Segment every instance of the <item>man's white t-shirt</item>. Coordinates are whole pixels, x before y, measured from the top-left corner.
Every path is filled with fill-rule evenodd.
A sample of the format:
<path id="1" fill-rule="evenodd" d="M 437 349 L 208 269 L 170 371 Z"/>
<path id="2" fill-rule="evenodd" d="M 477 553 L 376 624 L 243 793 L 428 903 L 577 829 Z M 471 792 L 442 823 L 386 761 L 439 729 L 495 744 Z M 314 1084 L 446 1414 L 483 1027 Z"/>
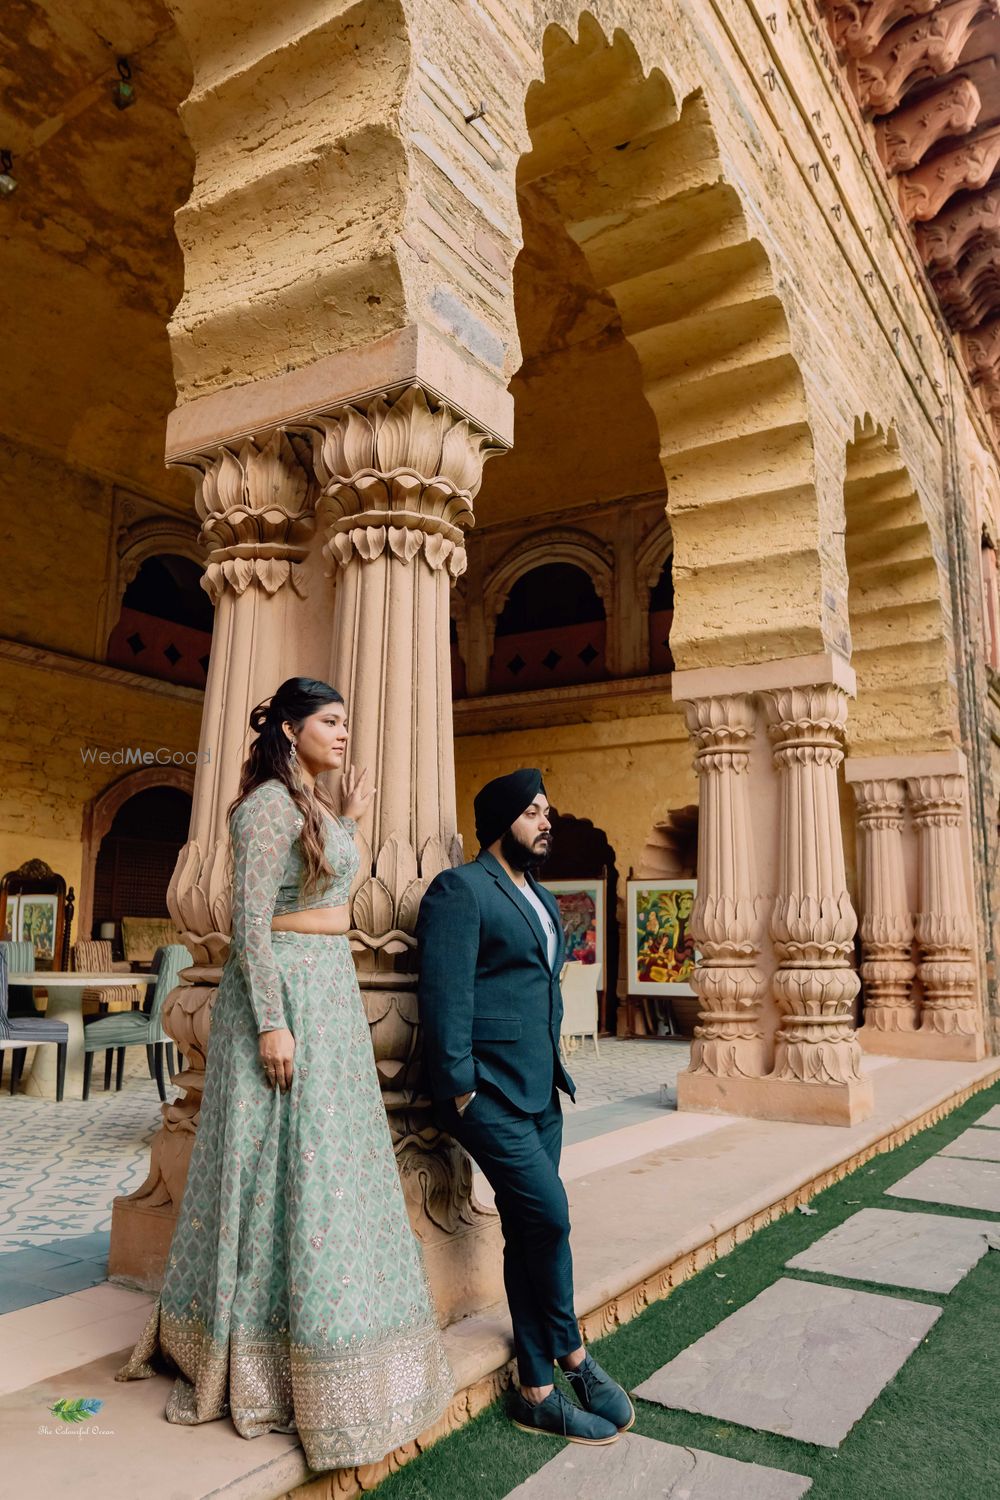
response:
<path id="1" fill-rule="evenodd" d="M 519 892 L 536 912 L 546 938 L 548 963 L 551 971 L 554 964 L 558 945 L 558 936 L 555 922 L 548 909 L 526 879 L 524 884 L 517 887 Z"/>

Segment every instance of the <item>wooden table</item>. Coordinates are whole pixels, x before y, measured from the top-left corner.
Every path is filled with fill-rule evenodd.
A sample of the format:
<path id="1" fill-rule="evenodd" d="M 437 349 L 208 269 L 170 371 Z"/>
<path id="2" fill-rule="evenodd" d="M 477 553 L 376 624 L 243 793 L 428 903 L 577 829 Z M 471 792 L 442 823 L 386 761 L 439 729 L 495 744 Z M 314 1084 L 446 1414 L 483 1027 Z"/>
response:
<path id="1" fill-rule="evenodd" d="M 96 988 L 147 986 L 156 983 L 157 975 L 148 973 L 110 973 L 71 971 L 34 971 L 8 974 L 8 986 L 22 985 L 50 992 L 45 1018 L 63 1020 L 68 1026 L 67 1066 L 64 1097 L 81 1097 L 85 1049 L 82 998 L 84 990 Z M 37 1045 L 33 1063 L 22 1076 L 20 1092 L 43 1098 L 56 1099 L 57 1049 L 52 1044 Z"/>

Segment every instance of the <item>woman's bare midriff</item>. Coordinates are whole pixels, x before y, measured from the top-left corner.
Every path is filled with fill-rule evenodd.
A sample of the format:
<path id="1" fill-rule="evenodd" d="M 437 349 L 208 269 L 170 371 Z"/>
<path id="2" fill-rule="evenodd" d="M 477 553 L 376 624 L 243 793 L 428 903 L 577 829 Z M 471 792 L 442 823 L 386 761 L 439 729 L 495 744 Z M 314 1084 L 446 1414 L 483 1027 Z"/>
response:
<path id="1" fill-rule="evenodd" d="M 349 910 L 345 904 L 337 907 L 311 909 L 275 915 L 272 919 L 271 931 L 289 931 L 311 934 L 346 935 L 350 928 Z"/>

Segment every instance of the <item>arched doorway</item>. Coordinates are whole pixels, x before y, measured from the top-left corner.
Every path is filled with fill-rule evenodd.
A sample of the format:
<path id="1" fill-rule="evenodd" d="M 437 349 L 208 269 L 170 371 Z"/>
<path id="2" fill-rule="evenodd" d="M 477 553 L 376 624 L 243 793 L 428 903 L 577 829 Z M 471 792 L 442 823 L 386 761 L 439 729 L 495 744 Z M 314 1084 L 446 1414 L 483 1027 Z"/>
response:
<path id="1" fill-rule="evenodd" d="M 604 605 L 589 575 L 578 565 L 558 561 L 533 568 L 514 582 L 496 625 L 493 656 L 490 663 L 489 688 L 490 692 L 516 692 L 551 686 L 569 686 L 606 677 L 606 625 Z"/>
<path id="2" fill-rule="evenodd" d="M 618 877 L 615 852 L 605 831 L 588 819 L 562 813 L 552 808 L 553 831 L 552 852 L 545 864 L 541 878 L 546 881 L 596 879 L 605 880 L 605 950 L 601 960 L 604 966 L 600 1000 L 599 1021 L 601 1032 L 615 1032 L 616 991 L 620 951 L 620 933 L 618 915 Z"/>
<path id="3" fill-rule="evenodd" d="M 666 559 L 658 579 L 650 592 L 649 609 L 649 646 L 650 670 L 654 673 L 673 672 L 674 662 L 670 647 L 670 634 L 674 611 L 673 559 L 672 553 Z"/>
<path id="4" fill-rule="evenodd" d="M 85 809 L 82 834 L 83 864 L 77 933 L 83 937 L 97 936 L 102 922 L 116 921 L 123 915 L 166 917 L 166 892 L 180 851 L 189 833 L 194 772 L 183 766 L 155 766 L 127 775 L 100 793 Z M 133 901 L 122 910 L 114 908 Z"/>
<path id="5" fill-rule="evenodd" d="M 121 806 L 101 842 L 95 866 L 92 924 L 94 936 L 102 923 L 120 921 L 122 916 L 167 918 L 166 893 L 182 846 L 186 839 L 191 809 L 191 796 L 180 788 L 160 786 L 138 792 Z"/>
<path id="6" fill-rule="evenodd" d="M 206 682 L 213 623 L 213 606 L 201 586 L 203 568 L 189 557 L 168 553 L 147 557 L 125 590 L 120 615 L 108 639 L 107 658 L 110 664 L 182 685 L 203 688 Z"/>

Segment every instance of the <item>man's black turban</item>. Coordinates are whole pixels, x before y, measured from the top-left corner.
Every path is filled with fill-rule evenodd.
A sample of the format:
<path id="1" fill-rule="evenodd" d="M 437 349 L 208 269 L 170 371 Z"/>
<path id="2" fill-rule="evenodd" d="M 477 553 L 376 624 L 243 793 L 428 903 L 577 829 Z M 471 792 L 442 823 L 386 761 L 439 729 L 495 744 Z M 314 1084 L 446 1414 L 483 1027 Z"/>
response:
<path id="1" fill-rule="evenodd" d="M 503 835 L 531 804 L 536 796 L 545 791 L 540 770 L 532 768 L 518 770 L 490 781 L 477 794 L 474 803 L 476 835 L 482 848 L 487 848 Z"/>

